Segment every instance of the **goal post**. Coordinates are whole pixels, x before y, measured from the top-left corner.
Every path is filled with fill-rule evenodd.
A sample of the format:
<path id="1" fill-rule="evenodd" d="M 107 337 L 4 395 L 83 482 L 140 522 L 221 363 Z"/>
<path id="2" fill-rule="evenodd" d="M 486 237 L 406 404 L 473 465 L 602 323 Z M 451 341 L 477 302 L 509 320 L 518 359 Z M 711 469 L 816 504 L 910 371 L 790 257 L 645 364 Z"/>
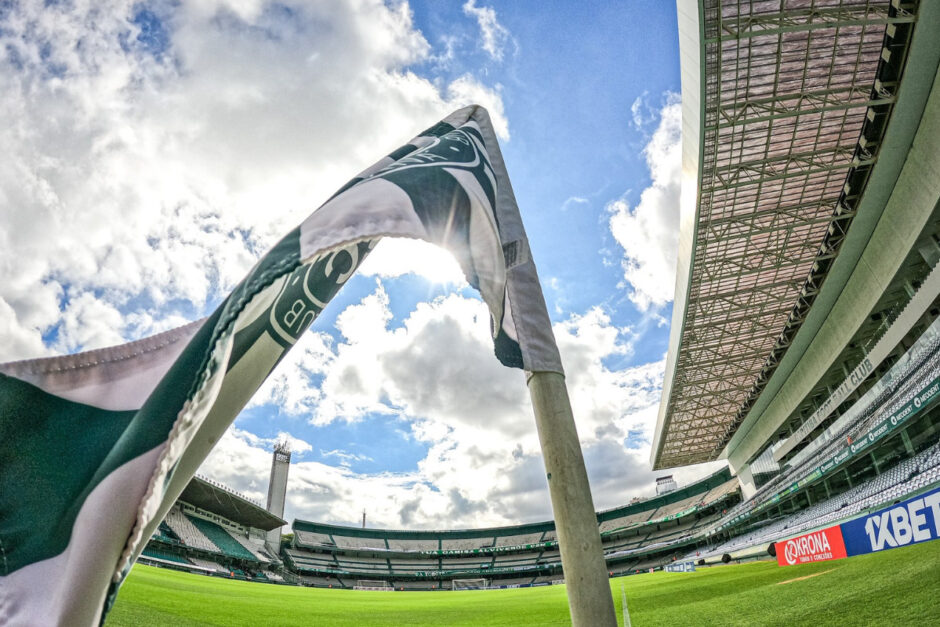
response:
<path id="1" fill-rule="evenodd" d="M 393 591 L 394 589 L 388 581 L 380 580 L 358 580 L 353 590 L 362 590 L 385 591 Z"/>
<path id="2" fill-rule="evenodd" d="M 487 589 L 487 580 L 482 578 L 476 579 L 456 579 L 452 580 L 452 590 L 472 590 Z"/>

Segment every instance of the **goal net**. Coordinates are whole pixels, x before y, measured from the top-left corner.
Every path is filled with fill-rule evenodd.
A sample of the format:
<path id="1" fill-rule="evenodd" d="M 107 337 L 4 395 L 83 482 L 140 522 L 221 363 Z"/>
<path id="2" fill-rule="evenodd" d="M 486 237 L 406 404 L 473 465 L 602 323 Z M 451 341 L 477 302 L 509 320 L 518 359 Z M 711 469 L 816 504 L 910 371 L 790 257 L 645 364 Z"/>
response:
<path id="1" fill-rule="evenodd" d="M 354 588 L 356 590 L 370 590 L 389 591 L 393 591 L 394 589 L 387 581 L 377 580 L 358 580 Z"/>
<path id="2" fill-rule="evenodd" d="M 452 580 L 452 590 L 468 590 L 487 589 L 487 583 L 486 579 L 481 578 L 479 579 L 456 579 Z"/>

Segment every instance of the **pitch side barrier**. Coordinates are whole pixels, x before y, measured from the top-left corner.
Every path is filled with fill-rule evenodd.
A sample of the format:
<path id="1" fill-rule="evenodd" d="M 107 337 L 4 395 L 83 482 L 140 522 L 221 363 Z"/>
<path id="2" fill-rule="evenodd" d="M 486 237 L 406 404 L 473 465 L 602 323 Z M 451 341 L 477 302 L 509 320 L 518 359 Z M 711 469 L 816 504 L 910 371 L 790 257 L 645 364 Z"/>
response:
<path id="1" fill-rule="evenodd" d="M 899 408 L 873 425 L 864 435 L 853 442 L 844 446 L 801 479 L 750 510 L 740 514 L 726 523 L 716 528 L 715 532 L 731 527 L 772 506 L 803 488 L 838 469 L 847 462 L 855 459 L 858 454 L 866 450 L 876 443 L 896 433 L 913 418 L 935 401 L 940 393 L 940 377 L 936 377 L 928 383 L 916 394 Z"/>
<path id="2" fill-rule="evenodd" d="M 779 565 L 783 566 L 830 560 L 881 551 L 933 540 L 940 539 L 940 487 L 920 495 L 847 522 L 775 543 L 776 556 Z"/>
<path id="3" fill-rule="evenodd" d="M 519 588 L 542 587 L 556 585 L 555 582 L 538 582 L 534 583 L 509 584 L 501 585 L 491 585 L 486 589 L 514 589 Z"/>
<path id="4" fill-rule="evenodd" d="M 676 562 L 667 564 L 663 566 L 663 570 L 667 572 L 677 572 L 681 573 L 696 572 L 695 562 L 691 561 L 684 561 L 682 562 Z"/>

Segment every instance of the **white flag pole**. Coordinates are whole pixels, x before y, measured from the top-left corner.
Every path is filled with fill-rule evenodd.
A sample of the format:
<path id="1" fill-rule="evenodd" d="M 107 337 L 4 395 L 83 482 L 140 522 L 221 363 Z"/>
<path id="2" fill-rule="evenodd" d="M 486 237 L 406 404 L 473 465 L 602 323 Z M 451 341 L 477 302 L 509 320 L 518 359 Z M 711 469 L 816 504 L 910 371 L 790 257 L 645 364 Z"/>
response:
<path id="1" fill-rule="evenodd" d="M 509 317 L 522 354 L 522 365 L 526 370 L 549 485 L 573 627 L 616 627 L 616 617 L 590 488 L 563 374 L 563 369 L 534 263 L 525 259 L 530 256 L 524 227 L 491 120 L 484 108 L 475 106 L 469 114 L 479 125 L 499 192 L 496 205 L 496 220 L 504 257 L 509 246 L 513 252 L 513 263 L 507 262 L 507 291 L 512 310 Z M 468 114 L 462 110 L 452 116 L 458 121 Z"/>
<path id="2" fill-rule="evenodd" d="M 552 372 L 528 372 L 528 383 L 547 475 L 573 627 L 613 627 L 617 625 L 616 617 L 592 496 L 563 374 Z"/>

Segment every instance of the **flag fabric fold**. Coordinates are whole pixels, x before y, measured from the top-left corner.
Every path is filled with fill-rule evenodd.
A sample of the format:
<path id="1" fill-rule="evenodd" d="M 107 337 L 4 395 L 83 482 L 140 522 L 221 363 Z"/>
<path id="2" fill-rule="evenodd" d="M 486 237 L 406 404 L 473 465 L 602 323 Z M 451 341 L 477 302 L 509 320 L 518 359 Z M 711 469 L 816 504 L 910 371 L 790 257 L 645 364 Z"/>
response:
<path id="1" fill-rule="evenodd" d="M 354 178 L 265 255 L 210 317 L 171 331 L 120 346 L 66 356 L 0 364 L 0 624 L 95 624 L 101 622 L 119 587 L 146 542 L 211 449 L 271 371 L 325 307 L 382 237 L 418 238 L 444 247 L 454 253 L 470 284 L 478 290 L 491 312 L 495 354 L 503 364 L 529 371 L 563 372 L 529 247 L 492 125 L 484 108 L 472 106 L 457 111 Z"/>

